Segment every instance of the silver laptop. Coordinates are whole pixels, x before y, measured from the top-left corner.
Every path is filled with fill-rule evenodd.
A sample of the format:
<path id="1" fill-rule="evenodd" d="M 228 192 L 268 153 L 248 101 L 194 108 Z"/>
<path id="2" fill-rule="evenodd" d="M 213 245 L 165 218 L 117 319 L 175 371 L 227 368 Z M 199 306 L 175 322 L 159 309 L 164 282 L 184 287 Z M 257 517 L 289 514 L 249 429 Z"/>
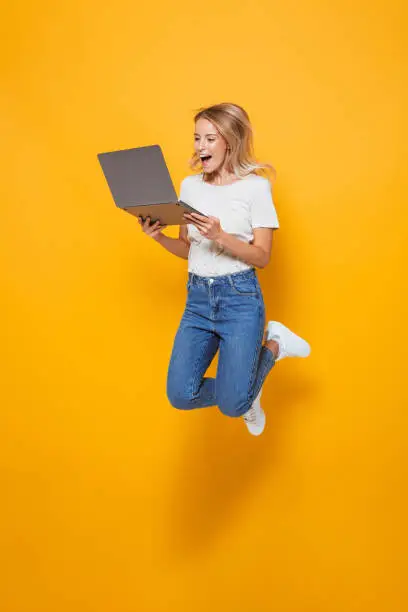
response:
<path id="1" fill-rule="evenodd" d="M 153 145 L 102 153 L 97 155 L 116 206 L 121 209 L 145 220 L 150 215 L 150 225 L 159 219 L 162 224 L 171 225 L 181 225 L 187 222 L 183 216 L 186 210 L 206 215 L 179 199 L 173 185 L 160 145 Z"/>

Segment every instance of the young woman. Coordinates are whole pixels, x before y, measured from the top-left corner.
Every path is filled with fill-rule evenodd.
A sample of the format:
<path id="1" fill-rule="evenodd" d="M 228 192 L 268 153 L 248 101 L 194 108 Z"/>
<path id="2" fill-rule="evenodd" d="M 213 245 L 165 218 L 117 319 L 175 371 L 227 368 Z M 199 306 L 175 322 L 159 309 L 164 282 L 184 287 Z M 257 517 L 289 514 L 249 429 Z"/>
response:
<path id="1" fill-rule="evenodd" d="M 187 302 L 175 339 L 167 375 L 167 396 L 173 406 L 180 409 L 189 409 L 216 406 L 227 416 L 243 418 L 251 434 L 260 435 L 265 427 L 265 414 L 260 403 L 261 390 L 267 375 L 276 362 L 285 357 L 307 357 L 311 351 L 308 343 L 279 322 L 269 320 L 265 335 L 265 305 L 255 268 L 264 268 L 270 260 L 273 230 L 279 227 L 269 180 L 256 172 L 272 165 L 256 163 L 252 151 L 252 129 L 248 115 L 242 107 L 227 102 L 202 109 L 195 115 L 194 152 L 189 165 L 194 170 L 200 163 L 201 173 L 188 176 L 181 181 L 180 199 L 209 216 L 185 213 L 187 225 L 180 225 L 179 238 L 175 239 L 164 235 L 159 221 L 150 227 L 148 217 L 142 226 L 143 231 L 172 253 L 188 260 Z M 216 378 L 203 377 L 219 348 L 219 359 Z"/>

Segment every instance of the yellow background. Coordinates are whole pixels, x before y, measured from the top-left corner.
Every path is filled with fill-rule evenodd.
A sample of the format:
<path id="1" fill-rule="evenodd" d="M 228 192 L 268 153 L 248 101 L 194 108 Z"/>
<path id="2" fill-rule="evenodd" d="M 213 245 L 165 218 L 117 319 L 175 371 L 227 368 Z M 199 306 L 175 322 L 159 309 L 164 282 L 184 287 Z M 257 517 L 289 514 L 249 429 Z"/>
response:
<path id="1" fill-rule="evenodd" d="M 333 0 L 139 4 L 130 1 L 80 0 L 57 2 L 10 2 L 2 9 L 1 64 L 1 308 L 2 336 L 0 436 L 1 497 L 0 609 L 4 612 L 160 612 L 165 611 L 402 612 L 407 606 L 406 369 L 407 328 L 404 319 L 406 195 L 406 23 L 403 2 Z M 174 257 L 142 233 L 134 217 L 115 208 L 96 158 L 97 152 L 160 143 L 178 191 L 192 151 L 194 110 L 223 100 L 246 107 L 254 126 L 256 156 L 275 165 L 278 174 L 273 194 L 282 228 L 275 235 L 271 265 L 258 272 L 267 306 L 267 318 L 283 321 L 307 339 L 313 348 L 309 360 L 284 360 L 270 373 L 262 395 L 268 427 L 260 438 L 250 437 L 242 419 L 228 419 L 215 408 L 184 413 L 171 407 L 164 393 L 168 361 L 186 297 L 187 261 Z"/>

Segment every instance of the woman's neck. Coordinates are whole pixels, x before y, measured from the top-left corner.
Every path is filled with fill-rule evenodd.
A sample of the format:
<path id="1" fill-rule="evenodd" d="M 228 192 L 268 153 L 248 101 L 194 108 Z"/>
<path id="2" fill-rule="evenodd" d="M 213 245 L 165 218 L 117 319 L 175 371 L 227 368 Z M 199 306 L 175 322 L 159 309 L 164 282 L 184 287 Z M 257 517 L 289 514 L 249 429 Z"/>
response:
<path id="1" fill-rule="evenodd" d="M 204 181 L 213 185 L 217 185 L 221 186 L 231 184 L 235 182 L 240 179 L 236 178 L 235 174 L 231 174 L 226 172 L 221 172 L 219 173 L 208 173 L 207 176 L 208 178 Z"/>

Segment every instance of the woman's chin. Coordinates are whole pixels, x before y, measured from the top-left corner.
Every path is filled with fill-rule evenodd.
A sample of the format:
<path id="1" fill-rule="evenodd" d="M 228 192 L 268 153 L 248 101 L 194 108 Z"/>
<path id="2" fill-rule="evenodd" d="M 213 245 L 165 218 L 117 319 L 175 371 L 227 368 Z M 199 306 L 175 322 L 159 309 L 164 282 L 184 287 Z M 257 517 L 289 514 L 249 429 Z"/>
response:
<path id="1" fill-rule="evenodd" d="M 202 169 L 203 173 L 210 176 L 213 174 L 214 174 L 215 170 L 213 169 L 209 169 L 203 166 Z"/>

